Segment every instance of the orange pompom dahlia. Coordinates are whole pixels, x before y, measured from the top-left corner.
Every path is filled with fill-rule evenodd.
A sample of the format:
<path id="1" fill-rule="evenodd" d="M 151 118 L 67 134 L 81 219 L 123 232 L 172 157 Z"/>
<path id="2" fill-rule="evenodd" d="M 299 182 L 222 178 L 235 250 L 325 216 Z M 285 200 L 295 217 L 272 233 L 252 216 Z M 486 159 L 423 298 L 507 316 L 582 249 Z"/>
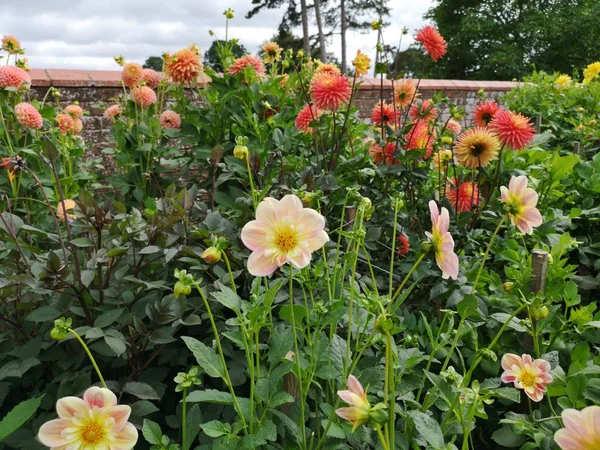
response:
<path id="1" fill-rule="evenodd" d="M 151 88 L 147 86 L 140 86 L 142 87 L 137 87 L 131 90 L 131 98 L 134 103 L 143 108 L 146 109 L 157 101 L 157 97 L 155 92 Z"/>
<path id="2" fill-rule="evenodd" d="M 247 67 L 252 67 L 257 76 L 261 78 L 265 75 L 266 69 L 262 60 L 258 57 L 254 55 L 246 55 L 235 60 L 233 64 L 227 68 L 226 72 L 230 75 L 236 75 L 244 72 Z"/>
<path id="3" fill-rule="evenodd" d="M 142 74 L 142 79 L 146 84 L 146 85 L 152 89 L 156 89 L 159 85 L 162 79 L 162 74 L 152 69 L 143 69 Z"/>
<path id="4" fill-rule="evenodd" d="M 106 109 L 103 115 L 105 119 L 110 120 L 117 116 L 117 115 L 121 114 L 121 110 L 120 105 L 116 104 L 113 104 Z"/>
<path id="5" fill-rule="evenodd" d="M 423 45 L 424 48 L 434 62 L 443 57 L 447 51 L 447 43 L 437 30 L 431 26 L 426 26 L 418 31 L 415 40 Z"/>
<path id="6" fill-rule="evenodd" d="M 347 77 L 336 74 L 323 74 L 313 78 L 311 93 L 311 97 L 315 105 L 318 109 L 334 111 L 338 109 L 344 104 L 348 103 L 351 96 L 352 90 L 350 83 Z"/>
<path id="7" fill-rule="evenodd" d="M 143 71 L 142 66 L 136 63 L 127 63 L 124 67 L 121 75 L 121 79 L 125 87 L 130 88 L 137 86 L 142 79 Z"/>
<path id="8" fill-rule="evenodd" d="M 176 129 L 180 128 L 181 124 L 181 118 L 179 114 L 174 111 L 170 110 L 166 110 L 161 114 L 160 121 L 162 128 L 167 129 Z"/>
<path id="9" fill-rule="evenodd" d="M 18 89 L 22 87 L 27 88 L 31 85 L 31 79 L 25 70 L 15 66 L 2 66 L 0 69 L 0 88 L 4 88 L 11 87 Z"/>
<path id="10" fill-rule="evenodd" d="M 70 115 L 65 113 L 61 113 L 56 115 L 56 119 L 58 123 L 59 130 L 60 130 L 62 134 L 65 134 L 74 130 L 74 120 Z"/>
<path id="11" fill-rule="evenodd" d="M 65 109 L 65 112 L 71 115 L 72 117 L 77 118 L 81 118 L 84 114 L 83 110 L 79 105 L 75 104 L 70 104 L 72 105 L 68 105 Z"/>
<path id="12" fill-rule="evenodd" d="M 198 53 L 190 48 L 184 48 L 169 56 L 168 60 L 166 62 L 166 71 L 175 82 L 188 83 L 196 81 L 201 72 L 203 67 Z"/>
<path id="13" fill-rule="evenodd" d="M 14 107 L 14 111 L 18 122 L 26 129 L 32 129 L 36 130 L 41 128 L 43 124 L 43 118 L 34 106 L 28 103 L 23 102 L 18 104 Z"/>

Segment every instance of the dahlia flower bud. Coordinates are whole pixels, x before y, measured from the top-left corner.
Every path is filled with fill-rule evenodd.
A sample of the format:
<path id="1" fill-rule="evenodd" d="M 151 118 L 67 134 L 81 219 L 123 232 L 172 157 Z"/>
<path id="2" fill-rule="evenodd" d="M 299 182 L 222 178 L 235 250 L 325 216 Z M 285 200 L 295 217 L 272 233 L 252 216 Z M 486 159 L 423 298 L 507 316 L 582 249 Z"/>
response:
<path id="1" fill-rule="evenodd" d="M 371 22 L 371 28 L 376 31 L 381 29 L 381 25 L 382 25 L 381 21 L 375 20 Z"/>
<path id="2" fill-rule="evenodd" d="M 125 60 L 123 56 L 121 55 L 116 55 L 113 57 L 115 61 L 118 65 L 122 67 L 126 65 Z"/>
<path id="3" fill-rule="evenodd" d="M 65 318 L 63 317 L 54 321 L 54 328 L 51 330 L 50 335 L 51 338 L 58 341 L 66 339 L 67 336 L 72 325 L 72 318 Z"/>
<path id="4" fill-rule="evenodd" d="M 585 111 L 583 107 L 579 106 L 581 107 L 579 107 L 575 110 L 580 113 L 583 113 Z"/>
<path id="5" fill-rule="evenodd" d="M 503 287 L 504 291 L 510 294 L 512 294 L 514 290 L 514 283 L 510 282 L 505 282 L 503 285 Z"/>
<path id="6" fill-rule="evenodd" d="M 183 372 L 178 373 L 174 380 L 177 384 L 175 391 L 180 392 L 196 385 L 200 385 L 202 383 L 198 377 L 199 372 L 199 368 L 195 366 L 190 369 L 187 373 Z"/>
<path id="7" fill-rule="evenodd" d="M 201 256 L 204 260 L 206 263 L 211 264 L 219 262 L 221 259 L 221 250 L 213 246 L 211 246 L 204 250 Z"/>
<path id="8" fill-rule="evenodd" d="M 452 144 L 453 140 L 452 138 L 448 136 L 445 136 L 441 138 L 441 143 L 445 145 L 449 145 Z"/>
<path id="9" fill-rule="evenodd" d="M 374 210 L 374 208 L 372 202 L 369 198 L 366 197 L 362 197 L 358 206 L 359 211 L 362 211 L 364 215 L 365 220 L 370 220 L 371 217 Z"/>
<path id="10" fill-rule="evenodd" d="M 547 306 L 543 305 L 539 305 L 531 308 L 531 316 L 537 320 L 543 319 L 547 317 L 549 313 Z"/>
<path id="11" fill-rule="evenodd" d="M 236 145 L 233 151 L 233 155 L 237 158 L 242 160 L 248 157 L 249 151 L 247 146 L 243 145 Z"/>
<path id="12" fill-rule="evenodd" d="M 229 8 L 223 13 L 227 19 L 233 19 L 234 17 L 234 11 L 230 8 Z"/>
<path id="13" fill-rule="evenodd" d="M 305 192 L 302 197 L 301 199 L 304 206 L 309 207 L 312 205 L 313 200 L 315 197 L 315 193 L 313 192 Z"/>
<path id="14" fill-rule="evenodd" d="M 191 293 L 191 289 L 195 282 L 192 274 L 188 274 L 186 270 L 181 270 L 175 269 L 174 275 L 178 280 L 174 287 L 174 294 L 177 299 L 181 295 L 188 295 Z"/>
<path id="15" fill-rule="evenodd" d="M 403 35 L 407 35 L 409 32 L 409 28 L 405 26 L 402 29 L 402 33 Z"/>

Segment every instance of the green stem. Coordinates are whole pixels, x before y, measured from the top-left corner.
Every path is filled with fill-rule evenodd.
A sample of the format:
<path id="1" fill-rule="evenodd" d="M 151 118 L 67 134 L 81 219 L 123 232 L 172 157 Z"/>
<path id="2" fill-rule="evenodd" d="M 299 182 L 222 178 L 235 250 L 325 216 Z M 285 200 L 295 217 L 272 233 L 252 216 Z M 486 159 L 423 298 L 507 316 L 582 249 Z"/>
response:
<path id="1" fill-rule="evenodd" d="M 188 450 L 187 441 L 187 397 L 187 388 L 183 388 L 183 392 L 182 415 L 182 450 Z"/>
<path id="2" fill-rule="evenodd" d="M 391 298 L 390 305 L 392 305 L 395 300 L 399 295 L 413 273 L 417 268 L 426 256 L 427 251 L 420 256 L 414 264 L 397 289 Z M 392 313 L 401 305 L 399 305 L 392 311 Z"/>
<path id="3" fill-rule="evenodd" d="M 82 339 L 73 329 L 69 328 L 68 331 L 73 334 L 82 346 L 87 354 L 93 366 L 94 367 L 103 387 L 108 390 L 106 383 L 96 362 L 93 356 L 85 342 Z"/>
<path id="4" fill-rule="evenodd" d="M 389 445 L 386 441 L 384 436 L 381 430 L 381 427 L 377 427 L 376 430 L 378 434 L 380 441 L 381 444 L 384 449 L 384 450 L 388 450 L 390 449 Z"/>
<path id="5" fill-rule="evenodd" d="M 396 238 L 398 217 L 398 213 L 400 204 L 400 199 L 395 199 L 394 219 L 393 234 L 391 254 L 390 263 L 389 286 L 389 296 L 391 297 L 393 289 L 393 273 L 395 257 L 395 252 Z"/>
<path id="6" fill-rule="evenodd" d="M 235 294 L 237 291 L 233 274 L 231 268 L 230 261 L 225 251 L 221 251 L 225 261 L 229 276 L 231 285 L 231 288 Z"/>
<path id="7" fill-rule="evenodd" d="M 386 363 L 388 370 L 389 388 L 390 392 L 389 399 L 389 410 L 388 431 L 389 447 L 393 449 L 395 448 L 395 386 L 396 388 L 394 365 L 394 355 L 392 345 L 392 337 L 388 331 L 386 334 Z"/>
<path id="8" fill-rule="evenodd" d="M 482 273 L 485 264 L 490 251 L 492 245 L 499 231 L 507 217 L 505 214 L 502 218 L 495 230 L 489 242 L 481 262 L 475 281 L 472 288 L 471 294 L 475 293 L 477 289 L 477 285 Z"/>
<path id="9" fill-rule="evenodd" d="M 249 178 L 250 185 L 251 191 L 251 195 L 254 209 L 256 212 L 257 206 L 255 192 L 253 177 L 250 165 L 249 159 L 249 155 L 248 153 L 245 157 L 247 170 Z"/>

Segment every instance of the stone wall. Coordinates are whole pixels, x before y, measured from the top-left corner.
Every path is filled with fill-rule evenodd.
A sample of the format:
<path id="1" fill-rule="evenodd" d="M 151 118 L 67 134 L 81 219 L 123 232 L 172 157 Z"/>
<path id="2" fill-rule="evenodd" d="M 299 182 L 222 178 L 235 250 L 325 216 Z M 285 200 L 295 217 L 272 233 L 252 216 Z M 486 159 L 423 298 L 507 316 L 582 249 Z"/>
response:
<path id="1" fill-rule="evenodd" d="M 65 105 L 77 99 L 80 104 L 90 115 L 83 117 L 84 127 L 83 137 L 92 153 L 97 155 L 105 148 L 111 145 L 110 130 L 110 123 L 102 117 L 104 109 L 101 104 L 109 104 L 123 92 L 120 82 L 120 71 L 100 71 L 37 69 L 32 69 L 30 73 L 32 80 L 32 94 L 34 98 L 43 99 L 51 86 L 58 88 L 61 94 L 61 103 Z M 477 100 L 477 91 L 485 89 L 489 98 L 499 99 L 517 83 L 509 82 L 445 80 L 421 80 L 419 86 L 420 98 L 430 98 L 437 92 L 442 92 L 455 104 L 463 107 L 469 114 Z M 376 103 L 380 101 L 381 79 L 364 78 L 355 99 L 360 111 L 361 117 L 367 119 Z M 392 87 L 391 81 L 383 80 L 384 96 L 385 101 L 391 99 Z M 209 79 L 201 79 L 200 83 L 207 83 Z"/>

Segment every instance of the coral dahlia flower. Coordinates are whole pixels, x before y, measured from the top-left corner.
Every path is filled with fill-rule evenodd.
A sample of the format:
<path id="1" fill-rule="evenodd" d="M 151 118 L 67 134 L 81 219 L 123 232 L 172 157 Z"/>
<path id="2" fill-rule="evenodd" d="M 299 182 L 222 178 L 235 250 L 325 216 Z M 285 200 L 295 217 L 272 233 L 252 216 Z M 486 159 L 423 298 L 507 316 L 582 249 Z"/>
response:
<path id="1" fill-rule="evenodd" d="M 501 109 L 500 105 L 494 101 L 485 101 L 477 104 L 473 110 L 472 115 L 472 119 L 476 126 L 481 127 L 487 127 L 492 120 L 495 116 Z"/>
<path id="2" fill-rule="evenodd" d="M 402 233 L 401 232 L 398 236 L 398 243 L 397 254 L 399 257 L 407 255 L 410 249 L 410 244 L 408 239 L 406 235 Z"/>
<path id="3" fill-rule="evenodd" d="M 96 387 L 90 387 L 84 394 L 83 399 L 76 397 L 65 397 L 58 400 L 56 406 L 59 418 L 45 423 L 41 427 L 38 434 L 38 438 L 42 444 L 56 450 L 61 449 L 99 450 L 103 449 L 118 450 L 133 450 L 138 438 L 138 433 L 136 429 L 128 420 L 132 409 L 126 405 L 117 405 L 117 399 L 114 393 L 107 389 Z"/>
<path id="4" fill-rule="evenodd" d="M 314 107 L 307 104 L 300 111 L 296 119 L 295 124 L 296 128 L 303 133 L 310 134 L 314 132 L 314 129 L 310 127 L 310 123 L 318 119 L 322 113 Z"/>
<path id="5" fill-rule="evenodd" d="M 124 67 L 121 75 L 121 79 L 125 87 L 130 88 L 136 87 L 142 79 L 143 74 L 143 70 L 142 66 L 136 63 L 127 63 Z"/>
<path id="6" fill-rule="evenodd" d="M 36 130 L 41 128 L 43 124 L 43 118 L 34 106 L 28 103 L 23 102 L 18 104 L 14 107 L 14 111 L 18 122 L 26 129 L 32 129 Z"/>
<path id="7" fill-rule="evenodd" d="M 167 129 L 179 129 L 181 125 L 181 118 L 179 114 L 174 111 L 170 110 L 166 110 L 161 114 L 160 121 L 162 128 Z"/>
<path id="8" fill-rule="evenodd" d="M 496 159 L 500 146 L 500 140 L 486 128 L 473 128 L 460 135 L 454 148 L 454 152 L 459 163 L 465 167 L 471 168 L 484 167 L 488 165 L 492 160 Z"/>
<path id="9" fill-rule="evenodd" d="M 433 144 L 435 140 L 435 130 L 430 127 L 425 121 L 419 121 L 414 123 L 410 131 L 407 132 L 407 141 L 405 146 L 407 151 L 416 150 L 425 150 L 424 159 L 428 159 L 433 153 Z"/>
<path id="10" fill-rule="evenodd" d="M 533 228 L 542 224 L 542 218 L 541 214 L 537 208 L 538 196 L 537 192 L 531 188 L 527 187 L 527 178 L 524 176 L 512 176 L 508 188 L 504 186 L 500 186 L 501 196 L 501 201 L 505 204 L 505 208 L 510 219 L 515 226 L 524 234 L 532 234 Z"/>
<path id="11" fill-rule="evenodd" d="M 56 115 L 56 120 L 58 124 L 59 129 L 63 135 L 69 132 L 72 132 L 74 128 L 74 119 L 68 114 L 62 113 Z"/>
<path id="12" fill-rule="evenodd" d="M 151 88 L 147 86 L 142 86 L 131 89 L 131 98 L 133 102 L 144 109 L 145 109 L 152 105 L 157 101 L 157 97 L 155 92 Z"/>
<path id="13" fill-rule="evenodd" d="M 462 127 L 459 122 L 454 119 L 450 119 L 447 123 L 445 128 L 449 131 L 454 135 L 459 135 L 462 131 Z"/>
<path id="14" fill-rule="evenodd" d="M 409 116 L 415 120 L 422 120 L 427 122 L 431 120 L 436 119 L 437 115 L 437 109 L 433 105 L 431 101 L 427 100 L 423 100 L 418 102 L 410 108 Z"/>
<path id="15" fill-rule="evenodd" d="M 1 48 L 10 54 L 17 54 L 22 53 L 21 43 L 15 36 L 11 35 L 4 35 L 1 41 Z"/>
<path id="16" fill-rule="evenodd" d="M 248 271 L 255 276 L 266 276 L 271 274 L 278 268 L 288 262 L 299 269 L 306 267 L 310 262 L 312 252 L 320 249 L 329 239 L 328 235 L 324 229 L 325 225 L 325 220 L 323 216 L 313 209 L 303 207 L 301 200 L 296 195 L 286 195 L 280 201 L 270 197 L 264 199 L 258 206 L 256 212 L 256 219 L 246 224 L 242 229 L 241 238 L 245 246 L 249 248 L 252 252 L 248 260 Z"/>
<path id="17" fill-rule="evenodd" d="M 546 390 L 546 385 L 551 383 L 553 379 L 550 373 L 551 367 L 547 360 L 539 359 L 533 360 L 531 356 L 523 353 L 522 357 L 511 353 L 503 355 L 501 365 L 504 371 L 501 377 L 502 382 L 507 383 L 513 383 L 515 388 L 524 390 L 527 396 L 532 400 L 536 402 L 541 401 Z"/>
<path id="18" fill-rule="evenodd" d="M 497 134 L 502 144 L 517 150 L 521 150 L 528 146 L 533 140 L 535 133 L 532 123 L 529 119 L 519 113 L 504 110 L 497 113 L 488 127 Z"/>
<path id="19" fill-rule="evenodd" d="M 344 104 L 348 103 L 351 96 L 352 90 L 350 83 L 347 77 L 336 74 L 323 74 L 313 78 L 311 97 L 314 104 L 318 109 L 334 111 L 338 109 Z"/>
<path id="20" fill-rule="evenodd" d="M 477 185 L 471 181 L 466 181 L 459 183 L 458 188 L 456 187 L 457 183 L 456 178 L 453 178 L 448 186 L 446 186 L 445 195 L 452 207 L 457 209 L 458 212 L 463 212 L 472 211 L 474 206 L 480 205 L 480 194 Z"/>
<path id="21" fill-rule="evenodd" d="M 424 48 L 431 58 L 435 62 L 444 56 L 447 51 L 447 44 L 445 40 L 435 28 L 431 26 L 426 26 L 418 31 L 415 37 L 416 41 L 422 44 Z"/>
<path id="22" fill-rule="evenodd" d="M 72 104 L 65 107 L 64 111 L 72 116 L 72 117 L 76 118 L 80 118 L 83 116 L 84 112 L 82 108 L 78 105 L 76 104 Z"/>
<path id="23" fill-rule="evenodd" d="M 573 409 L 564 409 L 561 414 L 564 427 L 555 432 L 554 439 L 562 450 L 591 450 L 600 449 L 600 406 L 593 405 L 585 408 L 580 411 Z"/>
<path id="24" fill-rule="evenodd" d="M 373 142 L 369 149 L 369 155 L 374 164 L 378 165 L 385 164 L 389 166 L 399 164 L 395 157 L 396 149 L 396 145 L 394 142 L 390 142 L 386 143 L 384 148 L 378 143 Z"/>
<path id="25" fill-rule="evenodd" d="M 184 48 L 169 56 L 166 62 L 165 69 L 173 81 L 181 83 L 189 83 L 197 80 L 203 68 L 199 55 L 195 49 L 189 48 Z"/>
<path id="26" fill-rule="evenodd" d="M 352 375 L 350 375 L 347 381 L 349 390 L 339 390 L 337 393 L 340 398 L 345 402 L 351 405 L 350 407 L 340 408 L 336 410 L 336 414 L 343 419 L 345 419 L 353 425 L 352 432 L 359 426 L 369 421 L 369 417 L 371 406 L 367 398 L 367 394 L 358 379 Z"/>
<path id="27" fill-rule="evenodd" d="M 103 115 L 105 119 L 110 120 L 121 114 L 121 110 L 120 105 L 117 104 L 113 104 L 106 109 Z"/>
<path id="28" fill-rule="evenodd" d="M 256 75 L 260 78 L 265 77 L 266 69 L 262 60 L 258 57 L 254 55 L 246 55 L 235 60 L 233 64 L 227 68 L 226 72 L 230 75 L 236 75 L 240 73 L 244 73 L 245 69 L 249 67 L 253 68 Z"/>
<path id="29" fill-rule="evenodd" d="M 142 70 L 142 79 L 146 84 L 146 85 L 152 89 L 156 89 L 159 85 L 162 80 L 162 74 L 152 69 L 147 68 Z"/>
<path id="30" fill-rule="evenodd" d="M 403 109 L 407 107 L 412 103 L 414 99 L 420 95 L 417 92 L 417 83 L 413 79 L 409 78 L 402 78 L 404 79 L 397 80 L 394 86 L 394 93 L 393 93 L 396 105 L 398 108 Z"/>
<path id="31" fill-rule="evenodd" d="M 25 70 L 15 66 L 2 66 L 0 69 L 0 88 L 4 88 L 11 87 L 18 89 L 22 87 L 27 88 L 31 85 L 31 79 Z"/>
<path id="32" fill-rule="evenodd" d="M 280 60 L 281 56 L 282 48 L 277 43 L 272 41 L 267 41 L 262 47 L 264 54 L 264 60 L 267 64 L 271 64 Z"/>
<path id="33" fill-rule="evenodd" d="M 353 66 L 355 67 L 355 71 L 357 76 L 362 76 L 367 74 L 371 64 L 371 59 L 366 54 L 361 52 L 359 49 L 355 58 L 352 62 Z"/>
<path id="34" fill-rule="evenodd" d="M 431 200 L 429 203 L 432 225 L 432 232 L 425 233 L 430 240 L 437 264 L 441 270 L 443 279 L 451 278 L 456 280 L 458 276 L 459 262 L 458 257 L 454 251 L 454 241 L 449 231 L 449 211 L 443 206 L 440 211 L 435 201 Z"/>
<path id="35" fill-rule="evenodd" d="M 371 123 L 379 127 L 384 125 L 388 125 L 393 126 L 397 124 L 398 118 L 398 113 L 392 104 L 378 102 L 373 109 L 371 115 Z"/>
<path id="36" fill-rule="evenodd" d="M 71 199 L 64 199 L 64 206 L 62 201 L 58 203 L 56 210 L 56 214 L 59 219 L 64 222 L 67 218 L 75 219 L 76 215 L 72 213 L 76 206 L 76 202 Z"/>

